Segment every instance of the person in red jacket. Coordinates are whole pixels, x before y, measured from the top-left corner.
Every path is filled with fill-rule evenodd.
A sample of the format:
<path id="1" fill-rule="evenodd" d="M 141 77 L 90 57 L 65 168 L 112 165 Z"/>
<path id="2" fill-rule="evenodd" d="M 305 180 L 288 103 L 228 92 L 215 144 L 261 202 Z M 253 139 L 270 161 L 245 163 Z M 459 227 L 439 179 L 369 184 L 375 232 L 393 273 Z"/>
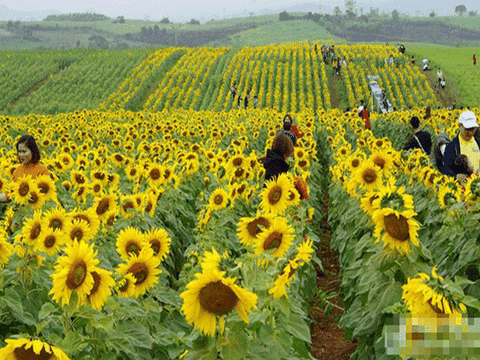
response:
<path id="1" fill-rule="evenodd" d="M 365 129 L 371 129 L 371 125 L 369 119 L 370 112 L 369 111 L 367 106 L 365 105 L 363 110 L 362 111 L 362 119 L 364 119 L 365 125 Z"/>
<path id="2" fill-rule="evenodd" d="M 300 133 L 297 126 L 293 124 L 293 122 L 292 118 L 290 114 L 286 114 L 284 117 L 283 121 L 284 125 L 289 122 L 291 124 L 290 126 L 290 130 L 288 130 L 296 136 L 296 139 L 298 139 L 304 136 L 304 132 Z"/>
<path id="3" fill-rule="evenodd" d="M 473 64 L 474 68 L 476 65 L 476 59 L 477 61 L 476 57 L 476 56 L 477 55 L 473 54 Z"/>

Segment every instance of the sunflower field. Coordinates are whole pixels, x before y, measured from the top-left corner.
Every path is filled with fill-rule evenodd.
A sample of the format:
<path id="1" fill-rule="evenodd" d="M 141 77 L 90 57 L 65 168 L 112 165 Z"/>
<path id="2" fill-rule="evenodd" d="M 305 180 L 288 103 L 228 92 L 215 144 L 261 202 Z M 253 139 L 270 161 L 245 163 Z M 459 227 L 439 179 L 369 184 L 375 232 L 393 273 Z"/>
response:
<path id="1" fill-rule="evenodd" d="M 173 109 L 221 111 L 244 108 L 244 101 L 239 105 L 237 101 L 239 96 L 243 99 L 249 93 L 248 109 L 254 109 L 253 97 L 257 96 L 259 109 L 273 109 L 279 112 L 299 112 L 309 109 L 315 113 L 332 107 L 329 81 L 333 75 L 331 64 L 324 64 L 320 48 L 322 44 L 331 42 L 314 42 L 303 41 L 268 46 L 237 48 L 222 47 L 172 48 L 108 51 L 80 49 L 64 51 L 24 52 L 0 51 L 0 57 L 7 60 L 1 64 L 0 79 L 5 85 L 0 90 L 0 110 L 5 114 L 17 115 L 66 113 L 81 110 L 106 110 L 159 111 Z M 390 102 L 398 109 L 438 105 L 432 89 L 418 67 L 411 66 L 408 58 L 403 55 L 397 56 L 394 65 L 389 65 L 386 61 L 390 55 L 396 53 L 396 48 L 380 45 L 337 45 L 334 56 L 346 59 L 348 65 L 341 68 L 341 78 L 350 107 L 356 106 L 361 99 L 368 99 L 370 95 L 368 75 L 379 76 L 378 83 L 384 90 Z M 233 100 L 229 90 L 235 81 L 237 85 L 237 97 Z"/>
<path id="2" fill-rule="evenodd" d="M 393 352 L 387 345 L 392 318 L 404 316 L 446 319 L 457 323 L 480 315 L 479 218 L 480 177 L 473 176 L 463 188 L 440 174 L 423 153 L 401 151 L 409 135 L 407 124 L 413 114 L 423 118 L 424 106 L 437 103 L 423 75 L 400 55 L 393 66 L 384 63 L 394 48 L 382 46 L 337 46 L 336 53 L 350 61 L 341 74 L 351 106 L 368 97 L 368 75 L 377 74 L 390 99 L 399 109 L 411 106 L 415 109 L 371 116 L 372 130 L 366 130 L 356 111 L 346 113 L 331 108 L 329 86 L 331 69 L 308 42 L 251 48 L 172 48 L 115 52 L 118 61 L 109 60 L 109 52 L 92 51 L 90 61 L 81 50 L 68 53 L 10 54 L 0 77 L 7 78 L 8 69 L 32 57 L 28 72 L 39 88 L 29 96 L 20 96 L 33 83 L 6 81 L 12 95 L 2 94 L 4 114 L 0 116 L 0 189 L 11 201 L 1 205 L 3 216 L 0 223 L 0 360 L 225 359 L 312 359 L 309 311 L 316 292 L 317 271 L 324 271 L 315 251 L 324 234 L 320 224 L 328 222 L 333 232 L 331 244 L 339 253 L 345 309 L 339 322 L 348 338 L 357 338 L 356 359 L 396 359 L 407 356 L 458 355 L 414 353 L 418 348 L 411 338 Z M 288 110 L 304 135 L 299 141 L 288 173 L 264 184 L 262 160 Z M 11 178 L 18 165 L 15 143 L 26 132 L 34 136 L 50 176 Z M 435 110 L 422 124 L 432 133 L 456 134 L 459 111 Z M 258 108 L 238 109 L 229 92 L 234 80 L 240 94 L 258 95 Z M 75 110 L 75 94 L 62 110 L 52 108 L 80 88 L 86 101 Z"/>

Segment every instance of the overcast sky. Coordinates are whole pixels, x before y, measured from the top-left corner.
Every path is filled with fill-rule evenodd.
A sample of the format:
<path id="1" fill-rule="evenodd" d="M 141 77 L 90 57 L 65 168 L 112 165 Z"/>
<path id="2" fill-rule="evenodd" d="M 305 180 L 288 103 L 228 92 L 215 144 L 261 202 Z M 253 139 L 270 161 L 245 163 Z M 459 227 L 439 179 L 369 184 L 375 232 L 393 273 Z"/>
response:
<path id="1" fill-rule="evenodd" d="M 21 16 L 17 13 L 41 15 L 55 13 L 94 12 L 104 14 L 111 17 L 123 15 L 127 18 L 158 20 L 166 17 L 175 22 L 186 22 L 192 18 L 199 19 L 202 23 L 211 19 L 223 19 L 224 17 L 245 16 L 252 12 L 256 14 L 265 14 L 269 9 L 273 13 L 277 13 L 292 6 L 304 4 L 307 11 L 321 11 L 330 13 L 334 6 L 339 6 L 344 10 L 345 0 L 324 0 L 320 1 L 304 0 L 145 0 L 129 1 L 107 0 L 0 0 L 0 19 L 5 19 L 5 14 L 13 14 L 10 16 Z M 440 15 L 453 15 L 456 5 L 463 4 L 470 10 L 480 10 L 480 0 L 458 0 L 454 2 L 443 0 L 356 0 L 357 8 L 363 7 L 365 13 L 372 7 L 379 7 L 381 11 L 390 11 L 394 9 L 413 15 L 419 12 L 426 16 L 433 9 Z"/>

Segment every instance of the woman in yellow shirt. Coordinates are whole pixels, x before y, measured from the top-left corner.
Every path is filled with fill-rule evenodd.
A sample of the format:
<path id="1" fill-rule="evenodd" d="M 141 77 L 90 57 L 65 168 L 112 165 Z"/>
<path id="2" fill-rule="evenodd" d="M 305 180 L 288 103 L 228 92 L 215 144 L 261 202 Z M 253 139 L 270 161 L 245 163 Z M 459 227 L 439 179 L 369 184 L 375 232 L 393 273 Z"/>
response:
<path id="1" fill-rule="evenodd" d="M 40 175 L 49 175 L 49 171 L 44 165 L 40 163 L 40 152 L 34 138 L 30 135 L 23 135 L 18 141 L 16 145 L 18 159 L 21 165 L 16 168 L 12 175 L 12 180 L 16 181 L 24 175 L 28 175 L 34 178 Z M 0 193 L 0 202 L 6 202 L 10 201 L 5 193 Z"/>

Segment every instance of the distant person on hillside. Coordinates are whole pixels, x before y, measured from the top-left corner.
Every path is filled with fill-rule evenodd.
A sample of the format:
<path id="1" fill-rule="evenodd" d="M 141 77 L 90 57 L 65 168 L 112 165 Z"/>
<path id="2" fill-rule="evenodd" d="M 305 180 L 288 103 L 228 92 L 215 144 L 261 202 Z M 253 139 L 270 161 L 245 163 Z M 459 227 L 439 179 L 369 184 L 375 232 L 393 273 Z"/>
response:
<path id="1" fill-rule="evenodd" d="M 431 151 L 432 144 L 431 139 L 431 135 L 426 131 L 421 131 L 420 121 L 418 117 L 414 116 L 410 119 L 410 123 L 414 133 L 413 133 L 411 137 L 404 147 L 404 150 L 409 151 L 407 150 L 418 148 L 422 150 L 425 154 L 429 155 Z"/>
<path id="2" fill-rule="evenodd" d="M 392 66 L 394 65 L 395 61 L 395 59 L 393 55 L 390 55 L 388 62 L 389 65 Z"/>
<path id="3" fill-rule="evenodd" d="M 256 95 L 254 95 L 253 100 L 253 105 L 254 109 L 257 109 L 258 105 L 258 96 Z"/>
<path id="4" fill-rule="evenodd" d="M 248 104 L 250 96 L 250 90 L 247 90 L 246 96 L 245 96 L 244 100 L 244 104 L 245 110 L 248 106 Z"/>
<path id="5" fill-rule="evenodd" d="M 411 58 L 411 64 L 413 67 L 416 63 L 416 61 L 414 55 L 412 55 Z"/>
<path id="6" fill-rule="evenodd" d="M 345 67 L 347 67 L 348 63 L 347 64 L 347 60 L 345 56 L 343 56 L 342 60 L 340 62 L 340 66 Z"/>
<path id="7" fill-rule="evenodd" d="M 425 71 L 430 71 L 431 69 L 429 67 L 429 60 L 427 59 L 423 59 L 422 62 L 422 70 Z"/>
<path id="8" fill-rule="evenodd" d="M 473 55 L 473 66 L 476 67 L 476 59 L 477 61 L 476 57 L 475 52 Z"/>
<path id="9" fill-rule="evenodd" d="M 369 121 L 370 113 L 367 106 L 365 105 L 362 111 L 362 119 L 364 120 L 365 128 L 366 129 L 370 130 L 371 128 L 370 119 Z"/>
<path id="10" fill-rule="evenodd" d="M 402 44 L 401 43 L 398 47 L 398 51 L 402 54 L 404 54 L 406 49 L 405 50 L 405 46 Z"/>
<path id="11" fill-rule="evenodd" d="M 232 102 L 234 100 L 237 93 L 237 88 L 236 81 L 234 81 L 230 91 L 231 95 Z"/>
<path id="12" fill-rule="evenodd" d="M 443 77 L 443 73 L 441 69 L 439 68 L 438 67 L 437 74 L 437 80 L 440 85 L 440 83 Z"/>
<path id="13" fill-rule="evenodd" d="M 237 108 L 240 109 L 242 102 L 242 98 L 239 94 L 237 102 Z"/>
<path id="14" fill-rule="evenodd" d="M 365 107 L 364 100 L 362 100 L 364 99 L 360 100 L 360 106 L 358 108 L 358 116 L 361 117 L 362 117 L 362 112 Z"/>
<path id="15" fill-rule="evenodd" d="M 440 81 L 440 85 L 442 89 L 445 89 L 446 85 L 446 81 L 444 76 Z"/>

